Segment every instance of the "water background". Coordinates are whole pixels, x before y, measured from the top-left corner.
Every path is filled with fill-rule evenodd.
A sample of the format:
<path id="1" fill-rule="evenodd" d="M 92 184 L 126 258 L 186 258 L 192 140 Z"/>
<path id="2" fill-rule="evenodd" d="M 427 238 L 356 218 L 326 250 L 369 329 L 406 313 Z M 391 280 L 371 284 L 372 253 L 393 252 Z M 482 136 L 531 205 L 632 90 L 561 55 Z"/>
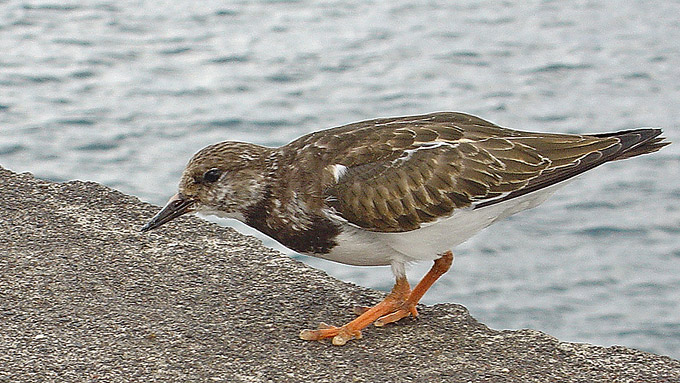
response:
<path id="1" fill-rule="evenodd" d="M 535 328 L 565 340 L 607 345 L 619 344 L 680 358 L 680 1 L 349 1 L 84 1 L 0 1 L 0 165 L 18 172 L 29 171 L 41 178 L 58 181 L 76 179 L 96 181 L 160 206 L 174 193 L 180 173 L 190 156 L 205 145 L 228 139 L 278 146 L 311 131 L 369 118 L 449 110 L 466 111 L 512 128 L 553 132 L 601 132 L 647 126 L 664 126 L 666 136 L 676 143 L 657 154 L 606 165 L 571 183 L 545 204 L 493 226 L 456 249 L 455 267 L 426 294 L 424 303 L 455 302 L 467 306 L 476 318 L 495 329 Z M 352 267 L 290 254 L 341 279 L 387 291 L 394 281 L 388 267 Z M 408 275 L 415 282 L 431 265 L 412 266 Z"/>

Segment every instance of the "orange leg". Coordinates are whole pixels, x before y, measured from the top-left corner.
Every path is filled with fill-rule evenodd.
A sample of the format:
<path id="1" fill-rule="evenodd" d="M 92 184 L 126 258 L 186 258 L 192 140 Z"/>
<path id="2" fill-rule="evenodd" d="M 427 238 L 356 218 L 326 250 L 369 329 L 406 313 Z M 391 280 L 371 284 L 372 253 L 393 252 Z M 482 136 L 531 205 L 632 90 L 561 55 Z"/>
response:
<path id="1" fill-rule="evenodd" d="M 416 306 L 418 302 L 435 281 L 449 269 L 453 260 L 453 254 L 449 250 L 435 261 L 433 266 L 413 290 L 411 291 L 406 277 L 399 277 L 390 293 L 384 300 L 375 306 L 366 310 L 357 318 L 341 327 L 329 326 L 322 323 L 318 330 L 304 330 L 300 333 L 300 337 L 305 340 L 316 340 L 331 338 L 334 345 L 343 345 L 348 341 L 355 338 L 361 338 L 361 330 L 374 322 L 376 326 L 380 326 L 397 321 L 410 315 L 417 316 Z"/>
<path id="2" fill-rule="evenodd" d="M 446 251 L 441 258 L 437 259 L 432 267 L 411 292 L 407 299 L 399 309 L 376 320 L 375 325 L 380 327 L 386 324 L 395 322 L 407 316 L 412 315 L 415 319 L 418 315 L 416 307 L 417 304 L 426 292 L 436 281 L 440 277 L 450 269 L 453 261 L 453 255 L 451 251 Z"/>

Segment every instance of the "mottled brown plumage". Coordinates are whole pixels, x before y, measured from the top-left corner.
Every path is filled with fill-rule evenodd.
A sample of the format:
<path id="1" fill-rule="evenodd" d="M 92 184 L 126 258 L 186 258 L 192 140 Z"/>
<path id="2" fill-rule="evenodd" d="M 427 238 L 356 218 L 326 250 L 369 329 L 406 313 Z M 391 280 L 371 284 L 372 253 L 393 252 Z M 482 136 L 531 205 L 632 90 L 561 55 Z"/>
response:
<path id="1" fill-rule="evenodd" d="M 561 181 L 603 163 L 624 155 L 633 148 L 641 154 L 656 150 L 665 144 L 658 141 L 639 147 L 661 132 L 651 129 L 598 136 L 550 134 L 522 132 L 501 128 L 487 121 L 462 113 L 437 113 L 429 115 L 371 120 L 306 135 L 281 148 L 281 163 L 296 163 L 296 169 L 280 168 L 274 174 L 281 174 L 292 190 L 310 189 L 309 181 L 322 175 L 323 183 L 307 191 L 319 206 L 321 198 L 341 216 L 350 222 L 368 230 L 393 232 L 408 231 L 451 214 L 454 209 L 467 207 L 480 201 L 486 205 L 504 198 L 508 199 Z M 339 163 L 348 169 L 337 182 L 331 177 L 331 167 Z M 631 138 L 624 142 L 620 137 Z"/>
<path id="2" fill-rule="evenodd" d="M 204 148 L 191 159 L 182 176 L 178 194 L 142 230 L 149 230 L 191 210 L 239 219 L 296 251 L 345 263 L 360 265 L 391 265 L 398 281 L 387 300 L 346 326 L 302 332 L 303 339 L 334 337 L 334 343 L 341 344 L 360 335 L 361 328 L 382 316 L 378 323 L 387 323 L 415 313 L 415 305 L 425 291 L 451 264 L 453 256 L 448 250 L 497 220 L 541 203 L 564 181 L 604 163 L 653 152 L 667 145 L 658 129 L 639 129 L 605 134 L 575 135 L 524 132 L 503 128 L 482 119 L 462 113 L 435 113 L 426 115 L 369 120 L 309 134 L 279 148 L 268 148 L 252 144 L 226 141 Z M 432 272 L 411 292 L 405 277 L 404 263 L 427 259 L 436 260 Z"/>

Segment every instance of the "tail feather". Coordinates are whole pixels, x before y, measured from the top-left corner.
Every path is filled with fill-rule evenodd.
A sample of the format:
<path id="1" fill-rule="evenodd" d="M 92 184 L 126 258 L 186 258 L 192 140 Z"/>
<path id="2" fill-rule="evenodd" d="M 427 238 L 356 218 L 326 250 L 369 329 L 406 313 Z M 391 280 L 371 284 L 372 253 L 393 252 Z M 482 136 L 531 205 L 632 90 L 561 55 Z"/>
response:
<path id="1" fill-rule="evenodd" d="M 539 190 L 571 178 L 607 162 L 619 160 L 654 152 L 669 144 L 664 137 L 659 137 L 662 133 L 661 129 L 644 128 L 625 131 L 587 135 L 604 139 L 617 138 L 619 142 L 599 150 L 585 154 L 577 160 L 565 166 L 549 167 L 539 175 L 531 180 L 523 187 L 509 193 L 501 198 L 487 200 L 476 204 L 475 209 L 491 205 Z"/>
<path id="2" fill-rule="evenodd" d="M 621 148 L 609 161 L 625 159 L 633 157 L 658 151 L 665 146 L 672 142 L 664 141 L 667 138 L 660 136 L 663 130 L 654 128 L 637 129 L 610 133 L 596 134 L 592 134 L 592 136 L 603 138 L 617 137 L 621 143 Z"/>

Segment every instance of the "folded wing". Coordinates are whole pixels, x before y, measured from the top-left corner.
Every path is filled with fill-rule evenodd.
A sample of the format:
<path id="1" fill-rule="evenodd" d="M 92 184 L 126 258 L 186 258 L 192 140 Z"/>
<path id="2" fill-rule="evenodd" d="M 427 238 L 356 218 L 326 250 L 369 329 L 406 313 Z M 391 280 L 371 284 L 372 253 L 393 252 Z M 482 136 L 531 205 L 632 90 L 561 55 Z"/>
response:
<path id="1" fill-rule="evenodd" d="M 662 132 L 657 129 L 644 129 L 597 135 L 570 135 L 529 133 L 502 128 L 473 116 L 457 113 L 437 113 L 429 115 L 366 121 L 339 128 L 327 140 L 337 140 L 336 146 L 351 141 L 345 150 L 337 149 L 327 161 L 335 166 L 335 179 L 329 183 L 324 193 L 326 204 L 332 213 L 353 224 L 369 230 L 395 232 L 414 230 L 424 224 L 449 216 L 455 209 L 483 207 L 533 192 L 566 180 L 606 162 L 656 151 L 668 143 L 657 137 Z M 343 172 L 336 172 L 339 164 Z"/>

